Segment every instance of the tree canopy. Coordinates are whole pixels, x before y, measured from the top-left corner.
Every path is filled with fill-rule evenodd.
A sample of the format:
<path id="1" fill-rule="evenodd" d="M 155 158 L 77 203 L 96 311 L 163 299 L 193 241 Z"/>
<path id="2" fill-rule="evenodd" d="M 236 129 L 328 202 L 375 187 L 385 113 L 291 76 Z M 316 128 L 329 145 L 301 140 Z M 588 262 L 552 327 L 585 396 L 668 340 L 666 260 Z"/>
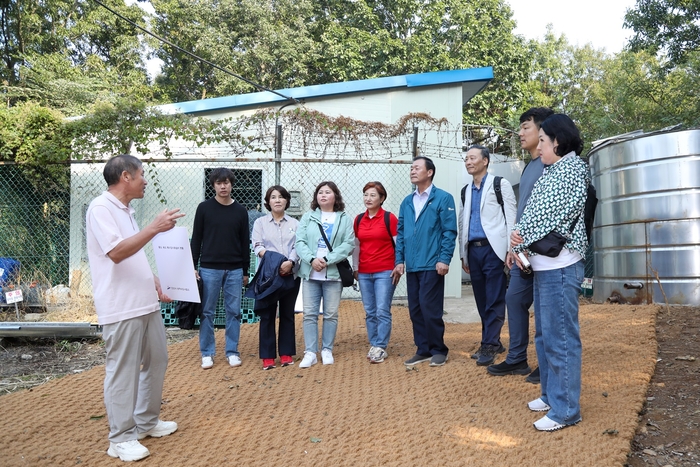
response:
<path id="1" fill-rule="evenodd" d="M 625 27 L 633 29 L 635 33 L 629 43 L 630 50 L 635 51 L 645 50 L 655 54 L 660 51 L 667 55 L 670 60 L 671 64 L 683 64 L 687 59 L 689 53 L 700 49 L 700 0 L 637 0 L 634 8 L 628 10 L 625 17 Z"/>
<path id="2" fill-rule="evenodd" d="M 638 0 L 636 9 L 628 11 L 627 24 L 637 31 L 628 51 L 612 56 L 590 46 L 571 46 L 564 35 L 556 37 L 550 28 L 543 41 L 528 41 L 514 34 L 513 14 L 504 0 L 279 0 L 152 0 L 153 16 L 120 0 L 103 0 L 112 10 L 201 57 L 265 87 L 273 89 L 451 69 L 493 66 L 495 79 L 464 108 L 464 122 L 517 128 L 517 116 L 531 106 L 545 105 L 571 115 L 580 126 L 587 141 L 641 128 L 652 130 L 677 123 L 699 125 L 700 53 L 697 49 L 698 0 Z M 257 91 L 256 87 L 167 45 L 146 37 L 130 24 L 90 0 L 28 0 L 0 2 L 0 92 L 6 107 L 0 114 L 0 158 L 25 162 L 64 160 L 70 155 L 93 158 L 97 139 L 100 149 L 145 151 L 148 137 L 156 140 L 165 154 L 169 149 L 162 143 L 172 134 L 195 142 L 234 140 L 233 130 L 224 128 L 224 121 L 212 124 L 159 114 L 151 105 Z M 154 82 L 149 81 L 144 65 L 148 53 L 163 60 L 163 68 Z M 68 122 L 64 117 L 85 116 Z M 681 38 L 675 44 L 671 34 Z"/>

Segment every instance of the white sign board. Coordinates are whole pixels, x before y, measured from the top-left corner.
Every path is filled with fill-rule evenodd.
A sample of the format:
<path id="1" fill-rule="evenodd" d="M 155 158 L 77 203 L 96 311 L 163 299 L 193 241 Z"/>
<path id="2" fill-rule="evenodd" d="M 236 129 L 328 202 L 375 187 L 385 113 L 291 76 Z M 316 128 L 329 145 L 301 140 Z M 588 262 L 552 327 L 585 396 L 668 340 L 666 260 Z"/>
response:
<path id="1" fill-rule="evenodd" d="M 582 283 L 581 287 L 585 289 L 592 289 L 593 287 L 593 279 L 591 278 L 584 278 L 584 282 Z"/>
<path id="2" fill-rule="evenodd" d="M 23 297 L 21 289 L 16 289 L 18 290 L 14 290 L 6 292 L 6 304 L 10 304 L 23 301 Z"/>
<path id="3" fill-rule="evenodd" d="M 173 300 L 201 303 L 195 276 L 195 271 L 186 227 L 176 227 L 168 231 L 158 234 L 152 241 L 162 292 Z"/>

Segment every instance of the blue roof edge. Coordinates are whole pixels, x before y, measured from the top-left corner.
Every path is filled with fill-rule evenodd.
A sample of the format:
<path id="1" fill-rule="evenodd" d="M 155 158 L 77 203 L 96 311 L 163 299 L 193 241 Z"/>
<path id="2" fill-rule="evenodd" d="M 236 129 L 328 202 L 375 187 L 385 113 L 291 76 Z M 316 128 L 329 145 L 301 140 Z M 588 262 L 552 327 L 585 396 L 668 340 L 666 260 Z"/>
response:
<path id="1" fill-rule="evenodd" d="M 386 77 L 307 86 L 277 90 L 280 94 L 300 100 L 313 98 L 404 87 L 411 87 L 434 86 L 454 83 L 475 82 L 484 82 L 479 91 L 483 89 L 493 78 L 493 66 L 479 68 L 452 70 Z M 156 108 L 166 113 L 184 113 L 188 114 L 215 111 L 223 109 L 254 106 L 287 101 L 283 97 L 267 91 L 161 105 Z"/>

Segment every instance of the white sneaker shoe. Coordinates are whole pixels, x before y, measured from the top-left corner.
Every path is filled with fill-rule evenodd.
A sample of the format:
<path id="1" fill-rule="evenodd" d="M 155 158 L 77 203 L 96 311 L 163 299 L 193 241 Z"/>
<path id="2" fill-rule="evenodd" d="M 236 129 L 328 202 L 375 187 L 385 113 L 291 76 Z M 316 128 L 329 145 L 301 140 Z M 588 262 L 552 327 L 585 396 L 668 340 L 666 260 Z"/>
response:
<path id="1" fill-rule="evenodd" d="M 372 359 L 372 357 L 376 351 L 376 347 L 372 346 L 371 346 L 369 350 L 367 355 L 367 359 L 370 360 Z"/>
<path id="2" fill-rule="evenodd" d="M 544 402 L 543 402 L 541 398 L 532 401 L 528 403 L 528 407 L 531 411 L 540 412 L 548 411 L 552 408 L 549 405 Z"/>
<path id="3" fill-rule="evenodd" d="M 205 356 L 203 357 L 202 358 L 202 363 L 201 365 L 202 369 L 209 369 L 213 367 L 213 357 L 209 356 Z"/>
<path id="4" fill-rule="evenodd" d="M 557 422 L 553 420 L 546 416 L 544 416 L 533 424 L 536 429 L 540 431 L 556 431 L 566 427 L 578 424 L 581 420 L 581 417 L 573 423 L 566 425 Z"/>
<path id="5" fill-rule="evenodd" d="M 373 363 L 380 363 L 384 361 L 388 356 L 388 354 L 385 349 L 378 347 L 375 348 L 375 352 L 370 358 L 370 362 Z"/>
<path id="6" fill-rule="evenodd" d="M 334 358 L 331 350 L 327 349 L 323 349 L 321 353 L 322 359 L 323 364 L 326 365 L 334 364 Z"/>
<path id="7" fill-rule="evenodd" d="M 119 443 L 111 443 L 109 448 L 107 454 L 112 457 L 121 459 L 123 461 L 137 461 L 149 456 L 150 455 L 150 451 L 136 440 L 132 440 Z"/>
<path id="8" fill-rule="evenodd" d="M 236 367 L 241 366 L 241 360 L 239 356 L 234 354 L 227 357 L 228 362 L 231 367 Z"/>
<path id="9" fill-rule="evenodd" d="M 145 432 L 137 434 L 139 440 L 143 439 L 147 437 L 152 437 L 157 438 L 166 436 L 171 434 L 175 432 L 178 428 L 177 423 L 172 421 L 166 421 L 158 420 L 156 426 L 149 430 Z"/>
<path id="10" fill-rule="evenodd" d="M 316 354 L 314 352 L 310 352 L 306 351 L 303 358 L 299 365 L 299 368 L 309 368 L 314 365 L 318 363 Z"/>

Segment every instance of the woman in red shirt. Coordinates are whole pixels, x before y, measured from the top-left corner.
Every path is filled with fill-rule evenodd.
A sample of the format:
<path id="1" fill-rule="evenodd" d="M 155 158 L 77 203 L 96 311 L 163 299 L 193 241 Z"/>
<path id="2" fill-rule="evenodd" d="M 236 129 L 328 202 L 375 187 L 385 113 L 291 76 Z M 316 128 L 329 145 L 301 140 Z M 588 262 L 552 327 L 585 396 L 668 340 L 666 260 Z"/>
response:
<path id="1" fill-rule="evenodd" d="M 395 257 L 395 241 L 398 221 L 395 215 L 382 209 L 382 205 L 387 196 L 384 186 L 379 182 L 368 182 L 363 189 L 363 198 L 367 211 L 357 216 L 353 225 L 356 238 L 353 262 L 356 266 L 355 276 L 359 282 L 363 304 L 366 312 L 366 325 L 370 346 L 367 358 L 372 363 L 381 363 L 388 355 L 387 348 L 392 326 L 391 304 L 395 286 L 401 276 L 393 276 Z"/>

